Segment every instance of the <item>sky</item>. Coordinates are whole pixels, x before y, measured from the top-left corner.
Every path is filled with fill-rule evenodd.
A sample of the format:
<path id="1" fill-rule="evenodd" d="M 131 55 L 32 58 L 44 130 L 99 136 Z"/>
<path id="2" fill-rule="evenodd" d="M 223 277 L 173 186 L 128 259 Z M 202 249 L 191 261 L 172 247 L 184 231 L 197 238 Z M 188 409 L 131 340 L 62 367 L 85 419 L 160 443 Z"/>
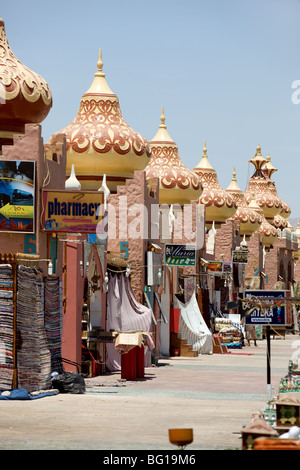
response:
<path id="1" fill-rule="evenodd" d="M 53 107 L 41 126 L 44 142 L 71 122 L 77 114 L 81 97 L 89 88 L 93 80 L 100 47 L 102 51 L 103 67 L 109 87 L 118 96 L 123 116 L 128 124 L 150 141 L 157 132 L 163 105 L 169 134 L 178 146 L 181 160 L 191 170 L 200 162 L 205 140 L 209 162 L 217 172 L 219 183 L 225 189 L 229 186 L 235 166 L 239 186 L 244 191 L 254 171 L 253 165 L 249 161 L 255 154 L 257 145 L 261 146 L 262 154 L 265 158 L 270 154 L 272 164 L 279 170 L 272 175 L 279 197 L 292 208 L 291 220 L 300 218 L 300 30 L 300 0 L 55 0 L 48 2 L 40 0 L 1 2 L 0 15 L 4 21 L 10 47 L 19 60 L 43 77 L 49 85 L 53 96 Z"/>

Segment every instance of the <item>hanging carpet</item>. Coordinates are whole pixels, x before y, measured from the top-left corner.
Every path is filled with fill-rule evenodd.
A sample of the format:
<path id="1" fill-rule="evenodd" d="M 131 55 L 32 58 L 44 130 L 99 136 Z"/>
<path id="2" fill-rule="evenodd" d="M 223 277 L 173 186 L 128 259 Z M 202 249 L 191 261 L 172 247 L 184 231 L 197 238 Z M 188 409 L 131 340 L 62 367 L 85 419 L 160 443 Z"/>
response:
<path id="1" fill-rule="evenodd" d="M 23 266 L 18 266 L 17 312 L 17 330 L 19 339 L 18 344 L 17 356 L 18 384 L 19 388 L 24 388 L 29 392 L 40 390 L 51 387 L 51 356 L 48 345 L 44 325 L 43 292 L 43 284 L 40 278 L 41 272 L 38 268 L 31 268 Z"/>
<path id="2" fill-rule="evenodd" d="M 149 308 L 137 302 L 131 288 L 129 279 L 123 275 L 116 275 L 110 277 L 107 296 L 107 329 L 122 332 L 136 331 L 139 330 L 146 332 L 151 332 L 152 322 L 152 316 Z M 107 368 L 111 371 L 120 370 L 121 366 L 121 355 L 113 343 L 107 343 Z M 151 358 L 150 351 L 155 347 L 151 335 L 147 335 L 147 344 L 148 348 L 145 348 L 145 366 L 151 365 Z"/>
<path id="3" fill-rule="evenodd" d="M 13 330 L 14 314 L 13 294 L 14 290 L 12 269 L 11 265 L 1 265 L 0 268 L 0 390 L 9 390 L 12 386 L 14 367 L 13 352 L 14 334 Z"/>
<path id="4" fill-rule="evenodd" d="M 62 321 L 61 296 L 60 287 L 60 280 L 58 276 L 53 276 L 44 278 L 44 317 L 46 334 L 51 355 L 51 368 L 52 372 L 57 370 L 57 368 L 61 360 L 61 343 Z"/>
<path id="5" fill-rule="evenodd" d="M 193 350 L 198 352 L 198 354 L 212 354 L 213 350 L 212 335 L 203 318 L 199 308 L 195 294 L 195 292 L 187 303 L 183 303 L 174 295 L 174 305 L 181 310 L 181 337 L 187 340 L 188 344 L 192 345 Z"/>

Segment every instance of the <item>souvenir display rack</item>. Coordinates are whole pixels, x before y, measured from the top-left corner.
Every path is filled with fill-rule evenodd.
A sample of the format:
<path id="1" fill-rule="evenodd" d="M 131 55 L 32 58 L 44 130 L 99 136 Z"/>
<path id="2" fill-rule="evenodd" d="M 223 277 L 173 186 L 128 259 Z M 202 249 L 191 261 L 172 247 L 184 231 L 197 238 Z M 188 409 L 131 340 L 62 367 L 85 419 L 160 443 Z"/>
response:
<path id="1" fill-rule="evenodd" d="M 229 348 L 238 348 L 242 347 L 242 341 L 241 330 L 234 325 L 230 319 L 217 317 L 215 319 L 215 332 L 219 337 L 220 335 L 221 343 L 225 345 Z"/>

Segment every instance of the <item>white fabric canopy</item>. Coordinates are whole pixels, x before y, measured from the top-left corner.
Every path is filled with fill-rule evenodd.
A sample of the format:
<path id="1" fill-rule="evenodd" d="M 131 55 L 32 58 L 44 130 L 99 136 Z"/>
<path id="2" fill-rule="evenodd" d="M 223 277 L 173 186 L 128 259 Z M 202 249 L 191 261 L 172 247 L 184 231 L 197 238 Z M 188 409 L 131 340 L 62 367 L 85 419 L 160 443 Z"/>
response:
<path id="1" fill-rule="evenodd" d="M 198 305 L 196 297 L 194 293 L 188 302 L 184 304 L 181 302 L 174 296 L 175 306 L 181 310 L 181 337 L 187 340 L 187 343 L 191 345 L 194 351 L 196 351 L 200 354 L 213 354 L 213 348 L 212 335 L 203 318 Z"/>

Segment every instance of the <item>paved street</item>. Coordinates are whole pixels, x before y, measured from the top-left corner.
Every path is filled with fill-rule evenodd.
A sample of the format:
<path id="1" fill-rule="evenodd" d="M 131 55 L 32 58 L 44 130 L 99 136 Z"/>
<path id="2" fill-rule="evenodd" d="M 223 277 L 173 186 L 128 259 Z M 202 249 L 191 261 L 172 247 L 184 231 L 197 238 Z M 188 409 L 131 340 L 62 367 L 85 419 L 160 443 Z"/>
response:
<path id="1" fill-rule="evenodd" d="M 0 449 L 97 450 L 174 450 L 168 439 L 168 428 L 193 428 L 194 440 L 187 450 L 217 450 L 241 448 L 240 430 L 250 422 L 252 414 L 257 412 L 265 405 L 267 398 L 267 375 L 266 340 L 260 340 L 257 347 L 252 346 L 234 350 L 230 354 L 222 355 L 200 356 L 196 358 L 180 358 L 160 359 L 158 367 L 146 368 L 145 378 L 124 384 L 120 381 L 120 373 L 112 374 L 86 380 L 86 393 L 82 395 L 61 394 L 28 401 L 0 400 L 0 430 L 1 434 Z M 299 347 L 300 336 L 287 335 L 285 339 L 271 339 L 271 368 L 272 385 L 277 392 L 280 378 L 287 374 L 289 360 Z"/>

